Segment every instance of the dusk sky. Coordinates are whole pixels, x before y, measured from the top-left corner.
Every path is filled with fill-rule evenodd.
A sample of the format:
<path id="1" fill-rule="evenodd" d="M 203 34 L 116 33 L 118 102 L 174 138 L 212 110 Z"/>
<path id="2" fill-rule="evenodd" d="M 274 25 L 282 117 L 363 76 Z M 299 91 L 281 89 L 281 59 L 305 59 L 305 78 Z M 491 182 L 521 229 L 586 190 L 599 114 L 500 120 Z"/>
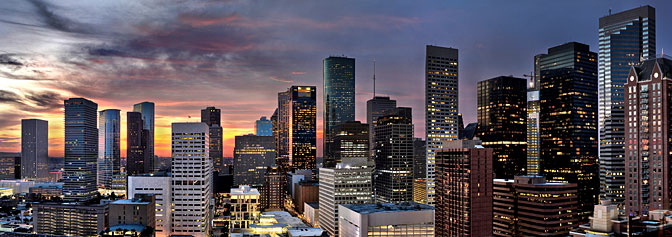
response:
<path id="1" fill-rule="evenodd" d="M 377 61 L 377 93 L 397 100 L 399 105 L 413 107 L 416 137 L 424 137 L 424 57 L 426 44 L 459 48 L 459 111 L 464 114 L 465 123 L 476 122 L 476 82 L 501 75 L 521 76 L 530 73 L 534 55 L 565 42 L 576 41 L 588 44 L 597 53 L 598 18 L 608 14 L 609 9 L 616 12 L 648 4 L 657 9 L 657 52 L 667 48 L 672 54 L 672 15 L 672 1 L 622 1 L 616 0 L 526 1 L 360 1 L 136 1 L 45 1 L 3 0 L 0 4 L 0 151 L 20 152 L 20 119 L 35 118 L 49 120 L 50 156 L 63 156 L 63 100 L 72 97 L 84 97 L 99 104 L 99 110 L 115 108 L 122 112 L 122 156 L 126 156 L 126 114 L 136 102 L 149 101 L 156 102 L 156 154 L 170 157 L 170 122 L 200 121 L 200 109 L 210 106 L 221 108 L 224 133 L 224 156 L 232 156 L 234 136 L 252 133 L 255 120 L 262 116 L 270 117 L 277 106 L 277 93 L 293 85 L 312 85 L 318 87 L 318 157 L 321 153 L 322 133 L 322 58 L 343 55 L 356 58 L 356 119 L 366 121 L 366 101 L 372 97 L 372 59 Z"/>

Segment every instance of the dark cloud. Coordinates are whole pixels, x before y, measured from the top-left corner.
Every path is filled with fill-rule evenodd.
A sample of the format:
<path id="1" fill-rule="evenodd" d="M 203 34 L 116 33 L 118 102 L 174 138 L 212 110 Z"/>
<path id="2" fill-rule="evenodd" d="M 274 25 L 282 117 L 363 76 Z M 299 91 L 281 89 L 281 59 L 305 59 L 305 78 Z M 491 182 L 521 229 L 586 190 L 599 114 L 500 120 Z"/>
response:
<path id="1" fill-rule="evenodd" d="M 21 101 L 21 97 L 17 94 L 13 92 L 5 90 L 0 90 L 0 102 L 3 103 L 22 103 Z"/>
<path id="2" fill-rule="evenodd" d="M 30 92 L 25 94 L 25 98 L 32 103 L 33 103 L 38 107 L 53 109 L 61 108 L 64 98 L 59 94 L 54 92 L 46 91 L 40 92 Z"/>
<path id="3" fill-rule="evenodd" d="M 105 48 L 87 48 L 89 55 L 94 56 L 125 56 L 126 54 L 118 50 Z"/>
<path id="4" fill-rule="evenodd" d="M 37 13 L 41 18 L 43 22 L 49 27 L 56 30 L 73 33 L 86 33 L 90 31 L 85 30 L 84 25 L 76 23 L 73 21 L 63 16 L 59 15 L 54 12 L 52 8 L 53 6 L 47 3 L 40 0 L 28 0 L 35 8 Z"/>
<path id="5" fill-rule="evenodd" d="M 0 54 L 0 65 L 19 66 L 23 66 L 23 63 L 19 62 L 18 60 L 14 58 L 14 54 Z"/>

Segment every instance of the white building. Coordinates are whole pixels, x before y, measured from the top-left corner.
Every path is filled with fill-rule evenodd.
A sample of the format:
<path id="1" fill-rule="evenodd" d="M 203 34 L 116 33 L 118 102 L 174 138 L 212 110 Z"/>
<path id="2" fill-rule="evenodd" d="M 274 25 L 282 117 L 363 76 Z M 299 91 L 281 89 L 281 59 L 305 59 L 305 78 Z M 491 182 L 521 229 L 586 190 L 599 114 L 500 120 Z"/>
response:
<path id="1" fill-rule="evenodd" d="M 412 202 L 403 202 L 399 203 L 356 204 L 349 204 L 339 205 L 339 211 L 338 218 L 339 222 L 340 236 L 354 237 L 377 236 L 434 236 L 434 208 L 428 205 Z"/>
<path id="2" fill-rule="evenodd" d="M 171 216 L 171 179 L 170 174 L 160 174 L 150 174 L 139 176 L 128 176 L 128 197 L 135 197 L 136 194 L 154 194 L 156 205 L 155 228 L 155 235 L 158 237 L 165 237 L 170 236 L 171 232 L 172 219 Z"/>
<path id="3" fill-rule="evenodd" d="M 260 194 L 258 190 L 247 185 L 242 185 L 237 188 L 232 188 L 230 200 L 231 204 L 231 218 L 230 229 L 241 229 L 248 228 L 250 224 L 256 223 L 259 219 L 260 215 Z"/>
<path id="4" fill-rule="evenodd" d="M 316 227 L 320 227 L 319 224 L 319 202 L 308 202 L 304 203 L 304 211 L 303 216 L 304 218 L 311 226 Z"/>
<path id="5" fill-rule="evenodd" d="M 21 193 L 29 193 L 30 191 L 30 187 L 34 186 L 35 185 L 35 181 L 28 180 L 14 179 L 8 179 L 6 180 L 0 180 L 0 187 L 9 188 L 13 190 L 14 194 Z"/>
<path id="6" fill-rule="evenodd" d="M 212 218 L 210 210 L 210 206 L 212 197 L 212 180 L 213 162 L 209 154 L 209 128 L 207 124 L 203 123 L 172 123 L 172 164 L 171 168 L 172 182 L 172 194 L 173 208 L 172 231 L 173 235 L 191 235 L 196 237 L 208 235 Z"/>
<path id="7" fill-rule="evenodd" d="M 334 168 L 320 168 L 319 175 L 319 226 L 323 229 L 331 236 L 338 236 L 338 204 L 365 204 L 373 202 L 372 195 L 372 180 L 373 164 L 365 159 L 355 159 L 353 158 L 350 163 L 340 163 Z"/>

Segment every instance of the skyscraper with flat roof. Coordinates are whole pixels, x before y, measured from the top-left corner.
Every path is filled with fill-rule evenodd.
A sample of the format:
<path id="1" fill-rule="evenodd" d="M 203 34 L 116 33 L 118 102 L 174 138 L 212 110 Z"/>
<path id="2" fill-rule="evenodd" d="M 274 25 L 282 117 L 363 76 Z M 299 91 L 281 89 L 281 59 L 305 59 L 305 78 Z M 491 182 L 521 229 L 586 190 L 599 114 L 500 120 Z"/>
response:
<path id="1" fill-rule="evenodd" d="M 144 124 L 141 112 L 127 112 L 127 163 L 126 172 L 129 176 L 142 174 L 151 173 L 154 166 L 153 163 L 154 159 L 149 156 L 148 145 L 149 130 L 144 128 Z"/>
<path id="2" fill-rule="evenodd" d="M 155 148 L 154 144 L 155 132 L 155 104 L 152 102 L 141 102 L 143 103 L 134 104 L 133 108 L 133 112 L 140 112 L 142 115 L 142 119 L 144 123 L 143 128 L 148 130 L 147 145 L 148 156 L 153 160 L 155 159 Z M 156 167 L 152 167 L 153 171 Z"/>
<path id="3" fill-rule="evenodd" d="M 214 107 L 208 107 L 201 110 L 201 122 L 206 123 L 209 127 L 210 145 L 210 156 L 214 163 L 214 170 L 221 171 L 223 164 L 222 165 L 223 153 L 223 130 L 221 126 L 221 110 Z"/>
<path id="4" fill-rule="evenodd" d="M 434 205 L 435 187 L 434 181 L 435 175 L 435 151 L 441 148 L 443 141 L 458 139 L 458 49 L 427 45 L 426 47 L 425 70 L 425 123 L 427 148 L 427 200 L 429 204 Z"/>
<path id="5" fill-rule="evenodd" d="M 378 118 L 378 122 L 376 127 L 375 146 L 375 154 L 374 159 L 375 163 L 374 182 L 375 198 L 376 202 L 404 202 L 413 200 L 413 137 L 414 127 L 412 123 L 412 112 L 411 108 L 403 107 L 399 107 L 389 111 L 383 116 Z"/>
<path id="6" fill-rule="evenodd" d="M 37 119 L 22 119 L 21 124 L 21 178 L 41 182 L 46 182 L 49 176 L 48 171 L 48 121 Z"/>
<path id="7" fill-rule="evenodd" d="M 234 159 L 234 186 L 244 185 L 248 185 L 259 189 L 263 185 L 264 179 L 264 175 L 268 166 L 274 166 L 276 157 L 275 148 L 274 138 L 270 136 L 259 136 L 249 134 L 251 135 L 235 136 Z"/>
<path id="8" fill-rule="evenodd" d="M 624 137 L 624 87 L 630 68 L 641 61 L 656 56 L 656 32 L 655 9 L 648 5 L 613 14 L 599 18 L 599 53 L 598 60 L 599 104 L 600 160 L 600 198 L 618 205 L 622 213 L 625 196 L 625 170 Z"/>
<path id="9" fill-rule="evenodd" d="M 113 175 L 119 173 L 121 168 L 120 143 L 120 110 L 116 109 L 107 109 L 99 112 L 98 139 L 99 144 L 98 157 L 98 186 L 105 189 L 110 189 L 112 185 L 112 181 Z"/>
<path id="10" fill-rule="evenodd" d="M 65 133 L 64 152 L 65 150 L 63 179 L 64 181 L 63 192 L 65 201 L 86 201 L 92 198 L 97 190 L 96 185 L 96 173 L 97 169 L 98 145 L 97 112 L 98 105 L 92 101 L 82 98 L 71 98 L 64 101 L 65 111 Z"/>
<path id="11" fill-rule="evenodd" d="M 279 140 L 278 157 L 277 161 L 280 168 L 285 172 L 297 170 L 311 170 L 313 178 L 317 176 L 316 167 L 316 88 L 313 86 L 292 86 L 285 92 L 279 93 L 278 104 L 278 136 Z"/>
<path id="12" fill-rule="evenodd" d="M 391 100 L 390 97 L 376 96 L 375 97 L 367 101 L 367 123 L 369 127 L 369 143 L 370 143 L 369 147 L 371 156 L 373 156 L 374 152 L 374 147 L 375 125 L 376 127 L 378 117 L 382 116 L 387 111 L 396 108 L 397 106 L 396 100 Z"/>
<path id="13" fill-rule="evenodd" d="M 325 167 L 332 167 L 337 163 L 334 159 L 334 155 L 331 150 L 331 144 L 333 136 L 333 128 L 342 123 L 355 120 L 355 59 L 353 58 L 331 56 L 323 60 L 323 75 L 324 91 L 323 95 L 324 109 L 324 137 L 323 156 L 325 160 Z"/>

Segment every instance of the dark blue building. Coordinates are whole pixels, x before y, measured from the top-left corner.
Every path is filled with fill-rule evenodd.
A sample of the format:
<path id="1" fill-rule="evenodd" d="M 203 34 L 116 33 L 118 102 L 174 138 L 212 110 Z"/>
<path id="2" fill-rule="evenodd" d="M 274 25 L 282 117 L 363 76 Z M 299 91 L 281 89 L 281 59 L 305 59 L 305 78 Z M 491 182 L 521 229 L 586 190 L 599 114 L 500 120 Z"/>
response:
<path id="1" fill-rule="evenodd" d="M 355 59 L 344 57 L 329 57 L 323 60 L 324 100 L 324 147 L 325 167 L 331 167 L 335 165 L 334 162 L 333 152 L 331 150 L 331 144 L 333 140 L 333 128 L 336 126 L 346 122 L 355 120 Z"/>
<path id="2" fill-rule="evenodd" d="M 98 105 L 92 101 L 82 98 L 72 98 L 64 101 L 65 111 L 65 151 L 63 180 L 64 180 L 63 192 L 65 201 L 85 201 L 91 199 L 97 190 L 96 183 L 96 179 L 98 148 L 97 110 Z"/>

